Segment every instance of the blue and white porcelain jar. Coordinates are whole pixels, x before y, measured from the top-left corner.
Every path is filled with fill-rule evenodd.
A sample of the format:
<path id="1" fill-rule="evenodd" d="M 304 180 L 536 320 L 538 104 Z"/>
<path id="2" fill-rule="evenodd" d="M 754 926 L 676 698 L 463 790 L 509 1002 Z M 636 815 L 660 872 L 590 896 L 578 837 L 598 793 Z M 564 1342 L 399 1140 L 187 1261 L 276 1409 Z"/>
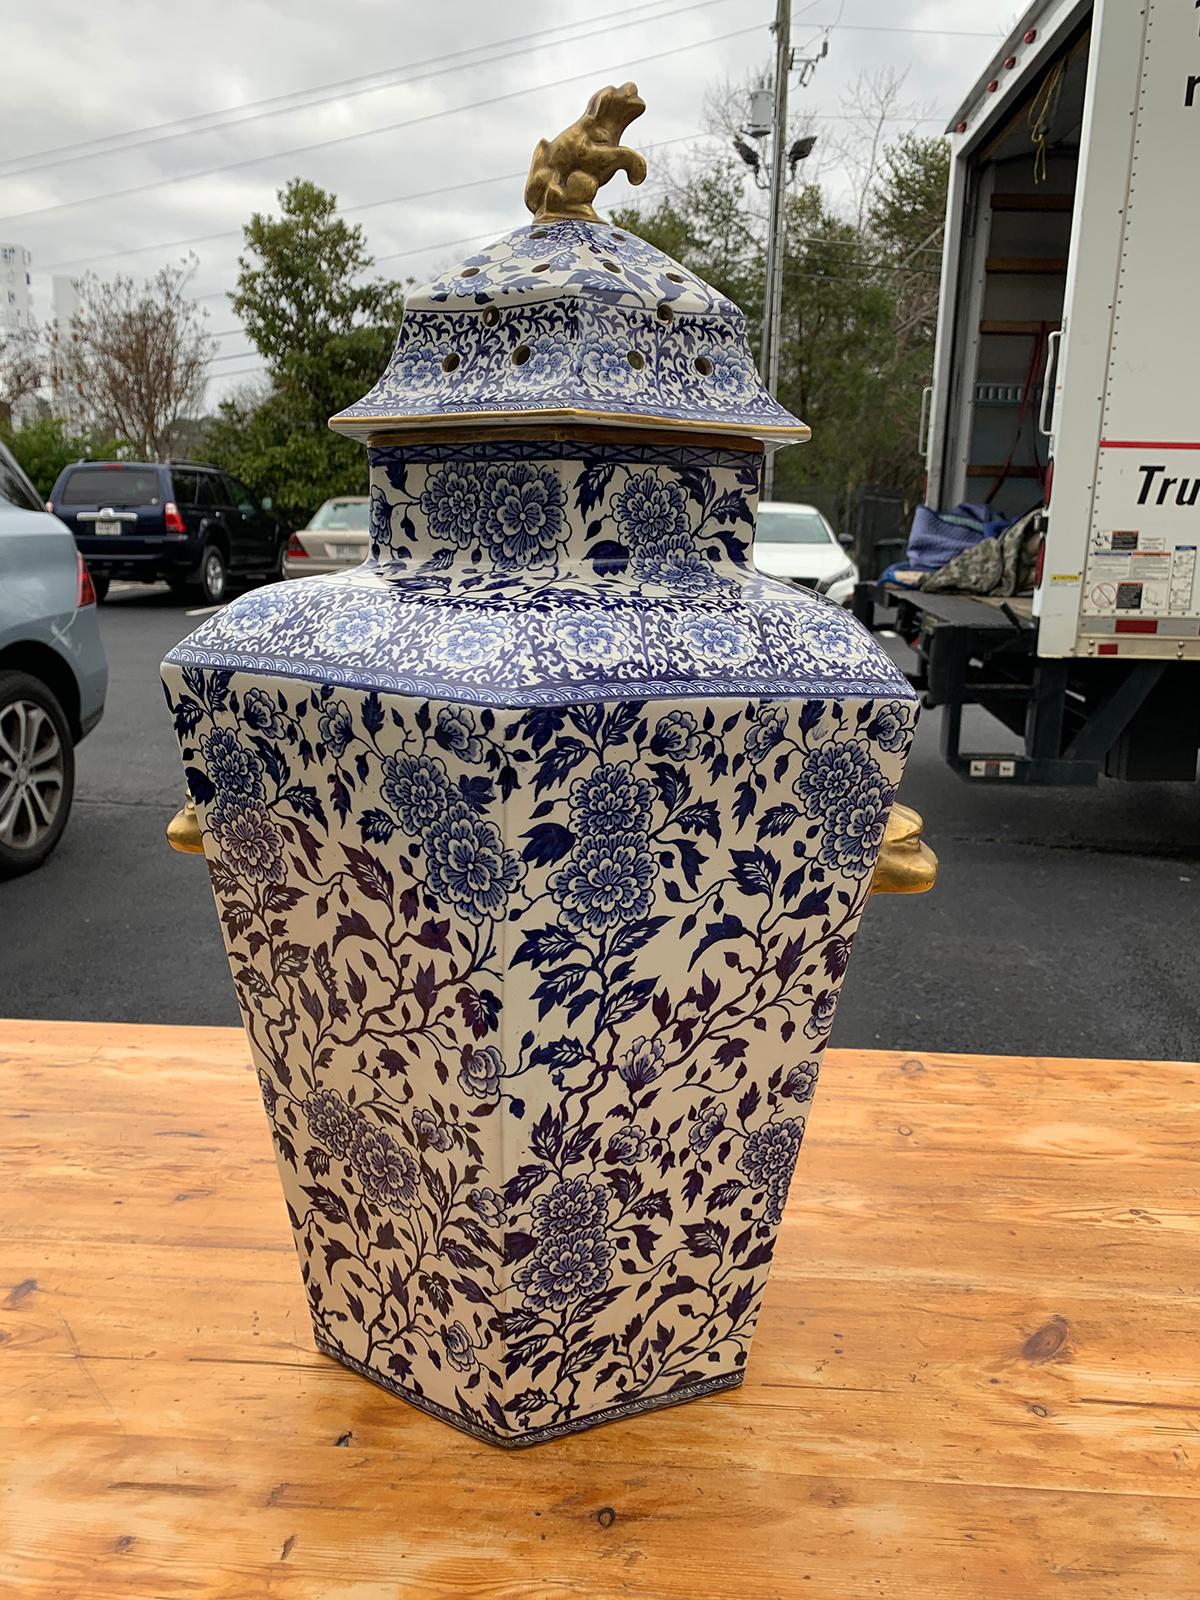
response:
<path id="1" fill-rule="evenodd" d="M 369 445 L 373 540 L 369 562 L 347 575 L 277 584 L 230 603 L 169 654 L 163 670 L 246 1029 L 255 1056 L 320 1349 L 430 1413 L 499 1444 L 527 1444 L 739 1383 L 852 940 L 867 898 L 915 722 L 914 694 L 886 655 L 843 609 L 755 572 L 750 558 L 763 447 L 808 436 L 758 383 L 739 311 L 676 263 L 610 224 L 571 216 L 522 228 L 410 299 L 389 370 L 373 392 L 332 421 Z"/>

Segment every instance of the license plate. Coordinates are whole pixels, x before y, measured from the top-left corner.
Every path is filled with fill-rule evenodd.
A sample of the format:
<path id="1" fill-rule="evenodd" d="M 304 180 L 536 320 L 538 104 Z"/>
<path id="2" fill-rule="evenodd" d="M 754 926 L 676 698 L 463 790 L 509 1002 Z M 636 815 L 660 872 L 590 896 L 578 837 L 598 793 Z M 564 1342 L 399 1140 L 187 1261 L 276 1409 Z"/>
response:
<path id="1" fill-rule="evenodd" d="M 356 544 L 334 544 L 332 548 L 332 558 L 337 561 L 357 561 L 362 559 L 363 552 L 360 546 Z"/>
<path id="2" fill-rule="evenodd" d="M 94 532 L 100 536 L 118 536 L 121 532 L 121 523 L 116 520 L 98 520 L 94 525 Z"/>

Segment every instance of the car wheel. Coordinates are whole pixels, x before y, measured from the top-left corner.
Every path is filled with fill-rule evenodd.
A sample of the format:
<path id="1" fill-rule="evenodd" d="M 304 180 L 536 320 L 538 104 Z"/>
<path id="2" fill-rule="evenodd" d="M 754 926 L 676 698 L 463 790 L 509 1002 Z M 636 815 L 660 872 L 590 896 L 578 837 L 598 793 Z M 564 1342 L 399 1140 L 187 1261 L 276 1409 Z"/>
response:
<path id="1" fill-rule="evenodd" d="M 42 682 L 24 673 L 0 670 L 0 878 L 13 877 L 38 867 L 56 846 L 69 816 L 74 786 L 74 750 L 66 718 L 56 697 Z"/>
<path id="2" fill-rule="evenodd" d="M 207 604 L 216 605 L 222 603 L 226 592 L 228 577 L 225 559 L 218 546 L 210 545 L 205 547 L 200 563 L 197 590 L 199 597 Z"/>
<path id="3" fill-rule="evenodd" d="M 110 576 L 106 573 L 90 573 L 91 580 L 97 603 L 102 603 L 108 594 L 110 586 Z"/>

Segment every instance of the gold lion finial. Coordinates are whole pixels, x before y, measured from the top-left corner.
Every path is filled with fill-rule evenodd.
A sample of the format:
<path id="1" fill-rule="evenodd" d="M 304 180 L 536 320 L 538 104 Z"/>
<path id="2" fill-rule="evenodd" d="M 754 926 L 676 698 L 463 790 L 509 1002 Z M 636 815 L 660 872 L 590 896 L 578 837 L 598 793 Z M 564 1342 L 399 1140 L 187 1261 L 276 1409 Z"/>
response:
<path id="1" fill-rule="evenodd" d="M 582 117 L 552 140 L 540 139 L 533 156 L 523 198 L 536 223 L 565 219 L 601 221 L 591 204 L 600 187 L 623 169 L 632 185 L 641 185 L 647 174 L 645 157 L 620 143 L 626 127 L 646 109 L 634 83 L 629 82 L 619 87 L 607 85 L 592 96 Z"/>

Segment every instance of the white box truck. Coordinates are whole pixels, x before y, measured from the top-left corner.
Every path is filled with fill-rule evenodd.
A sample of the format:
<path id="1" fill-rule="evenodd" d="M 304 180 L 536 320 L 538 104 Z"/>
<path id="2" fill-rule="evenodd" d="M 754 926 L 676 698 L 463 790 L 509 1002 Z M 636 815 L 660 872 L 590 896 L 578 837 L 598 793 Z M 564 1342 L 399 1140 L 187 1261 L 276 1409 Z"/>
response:
<path id="1" fill-rule="evenodd" d="M 930 706 L 943 706 L 942 754 L 966 778 L 1034 783 L 1093 783 L 1101 771 L 1118 778 L 1195 780 L 1200 737 L 1200 308 L 1200 0 L 1038 0 L 1026 13 L 956 114 L 948 130 L 952 154 L 934 377 L 921 414 L 930 506 L 948 510 L 961 501 L 986 502 L 997 517 L 1045 506 L 1045 537 L 1035 593 L 1003 601 L 864 585 L 855 606 L 869 622 L 890 621 L 918 652 L 917 682 Z M 1022 739 L 1020 754 L 961 751 L 962 706 L 980 704 Z"/>

